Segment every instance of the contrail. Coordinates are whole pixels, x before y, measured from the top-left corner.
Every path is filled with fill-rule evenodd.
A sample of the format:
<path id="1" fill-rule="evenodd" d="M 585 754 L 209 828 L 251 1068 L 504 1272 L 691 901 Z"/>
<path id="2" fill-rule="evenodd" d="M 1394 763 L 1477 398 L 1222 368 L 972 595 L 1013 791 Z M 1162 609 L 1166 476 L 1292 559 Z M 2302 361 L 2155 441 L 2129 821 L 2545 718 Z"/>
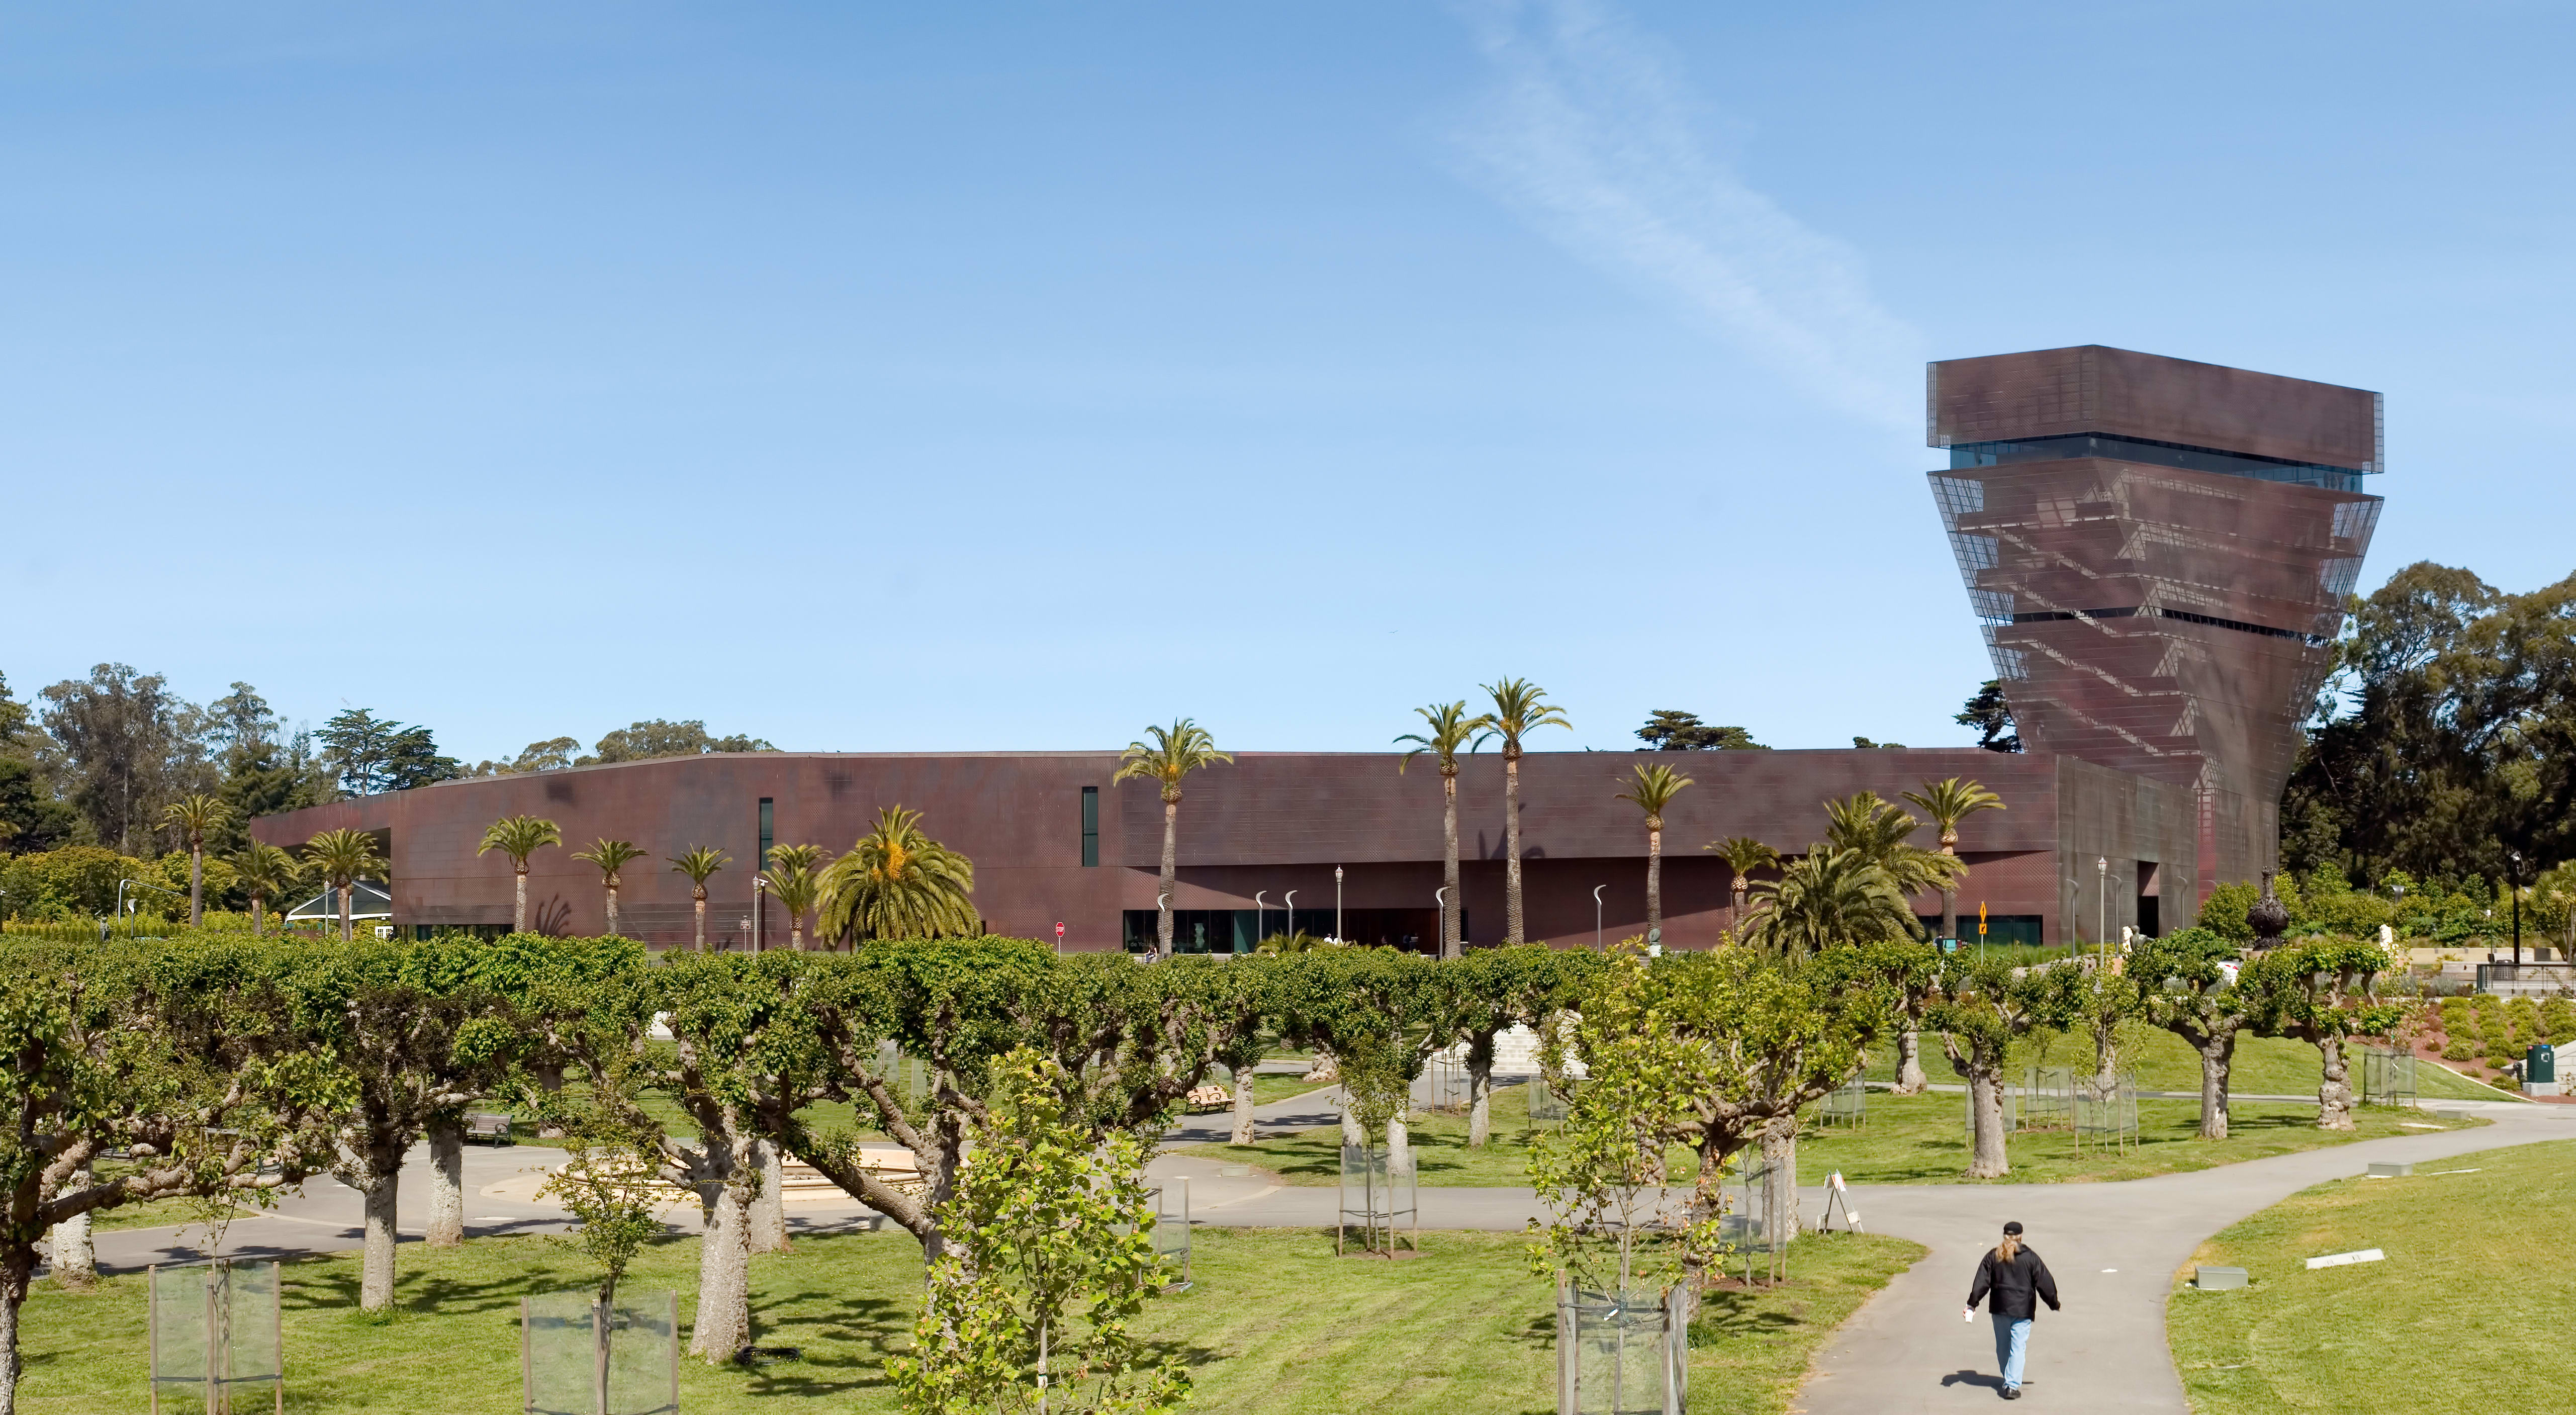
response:
<path id="1" fill-rule="evenodd" d="M 1690 96 L 1658 54 L 1610 12 L 1585 0 L 1479 0 L 1462 8 L 1498 82 L 1456 137 L 1466 170 L 1556 241 L 1591 264 L 1681 296 L 1692 312 L 1820 399 L 1859 416 L 1909 429 L 1920 425 L 1921 335 L 1872 299 L 1858 252 L 1808 227 L 1740 180 L 1692 132 Z"/>

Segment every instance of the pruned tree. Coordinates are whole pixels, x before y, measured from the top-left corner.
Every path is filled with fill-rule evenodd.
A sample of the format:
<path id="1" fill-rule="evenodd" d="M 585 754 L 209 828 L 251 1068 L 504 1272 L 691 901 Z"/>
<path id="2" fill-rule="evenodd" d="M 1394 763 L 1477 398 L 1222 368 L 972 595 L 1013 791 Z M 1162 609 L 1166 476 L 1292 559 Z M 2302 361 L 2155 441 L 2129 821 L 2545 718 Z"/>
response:
<path id="1" fill-rule="evenodd" d="M 18 1326 L 40 1242 L 50 1229 L 130 1203 L 187 1195 L 251 1200 L 297 1184 L 328 1161 L 328 1119 L 352 1099 L 346 1076 L 328 1054 L 294 1033 L 275 986 L 279 946 L 235 939 L 185 943 L 85 944 L 76 950 L 19 946 L 0 954 L 0 1211 L 0 1415 L 14 1415 L 20 1373 Z M 123 1148 L 135 1161 L 112 1177 L 96 1177 L 96 1162 L 111 1146 Z"/>
<path id="2" fill-rule="evenodd" d="M 2201 1084 L 2200 1140 L 2228 1139 L 2230 1072 L 2238 1040 L 2264 1013 L 2263 999 L 2241 984 L 2242 946 L 2209 930 L 2192 927 L 2139 943 L 2128 960 L 2128 970 L 2139 982 L 2142 1014 L 2149 1024 L 2175 1034 L 2191 1046 L 2199 1060 Z"/>
<path id="3" fill-rule="evenodd" d="M 1485 1148 L 1490 1136 L 1493 1071 L 1498 1037 L 1512 1027 L 1523 1026 L 1543 1035 L 1555 1018 L 1572 1006 L 1601 979 L 1602 957 L 1589 951 L 1555 950 L 1542 944 L 1479 950 L 1438 973 L 1438 1031 L 1445 1044 L 1460 1046 L 1469 1088 L 1468 1148 Z"/>
<path id="4" fill-rule="evenodd" d="M 2404 1018 L 2405 1008 L 2376 994 L 2378 976 L 2394 965 L 2387 952 L 2375 942 L 2347 938 L 2323 937 L 2278 950 L 2252 963 L 2246 985 L 2262 1002 L 2259 1024 L 2266 1033 L 2307 1042 L 2319 1050 L 2322 1066 L 2317 1127 L 2326 1131 L 2355 1129 L 2348 1043 L 2353 1038 L 2390 1034 Z"/>
<path id="5" fill-rule="evenodd" d="M 1967 1082 L 1974 1133 L 1969 1178 L 1996 1178 L 2009 1172 L 2002 1106 L 2005 1067 L 2012 1041 L 2035 1030 L 2062 1031 L 2075 1019 L 2080 999 L 2081 971 L 2067 966 L 2015 969 L 2001 962 L 1973 963 L 1954 958 L 1943 963 L 1938 991 L 1924 1021 L 1941 1032 L 1944 1051 L 1954 1071 Z"/>
<path id="6" fill-rule="evenodd" d="M 476 980 L 478 943 L 452 936 L 421 943 L 367 941 L 303 949 L 282 984 L 290 996 L 296 1030 L 340 1059 L 355 1089 L 354 1104 L 336 1126 L 334 1174 L 363 1196 L 364 1231 L 359 1308 L 377 1314 L 391 1307 L 395 1283 L 399 1183 L 409 1148 L 426 1138 L 430 1143 L 433 1177 L 429 1229 L 432 1244 L 449 1247 L 462 1241 L 462 1108 L 502 1082 L 517 1059 L 522 1030 L 499 996 Z"/>

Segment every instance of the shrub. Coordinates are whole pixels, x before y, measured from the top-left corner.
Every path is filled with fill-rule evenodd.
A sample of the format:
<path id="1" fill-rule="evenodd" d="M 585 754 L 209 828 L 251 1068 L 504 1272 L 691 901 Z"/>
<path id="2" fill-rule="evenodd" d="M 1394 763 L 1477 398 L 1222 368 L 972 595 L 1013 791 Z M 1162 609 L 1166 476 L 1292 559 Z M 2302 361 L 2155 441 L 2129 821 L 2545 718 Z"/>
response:
<path id="1" fill-rule="evenodd" d="M 2453 1040 L 2444 1048 L 2442 1055 L 2445 1060 L 2454 1061 L 2466 1061 L 2473 1059 L 2473 1047 L 2467 1040 Z"/>

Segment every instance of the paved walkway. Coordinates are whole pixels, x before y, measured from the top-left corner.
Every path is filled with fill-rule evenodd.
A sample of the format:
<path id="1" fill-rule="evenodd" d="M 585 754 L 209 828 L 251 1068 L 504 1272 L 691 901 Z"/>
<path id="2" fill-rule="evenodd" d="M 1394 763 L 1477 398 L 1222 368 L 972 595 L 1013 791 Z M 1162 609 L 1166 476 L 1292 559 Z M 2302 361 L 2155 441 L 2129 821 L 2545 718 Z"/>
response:
<path id="1" fill-rule="evenodd" d="M 2173 1276 L 2202 1240 L 2244 1217 L 2317 1183 L 2364 1173 L 2370 1160 L 2428 1160 L 2517 1144 L 2576 1138 L 2576 1111 L 2500 1102 L 2455 1104 L 2494 1119 L 2494 1126 L 2357 1143 L 2184 1174 L 2115 1183 L 2008 1186 L 1887 1186 L 1854 1189 L 1852 1199 L 1867 1229 L 1923 1242 L 1933 1251 L 1869 1302 L 1826 1347 L 1794 1408 L 1810 1415 L 1889 1415 L 1982 1408 L 1997 1399 L 1991 1326 L 1982 1312 L 1971 1325 L 1958 1314 L 1978 1261 L 2007 1220 L 2018 1219 L 2057 1279 L 2065 1311 L 2039 1313 L 2028 1358 L 2028 1397 L 2064 1411 L 2184 1413 L 2188 1408 L 2165 1342 L 2164 1309 Z"/>
<path id="2" fill-rule="evenodd" d="M 1795 1408 L 1813 1415 L 1888 1415 L 1976 1408 L 1996 1399 L 1990 1324 L 1962 1324 L 1958 1312 L 1978 1259 L 2008 1219 L 2019 1219 L 2058 1279 L 2066 1311 L 2040 1314 L 2029 1360 L 2030 1397 L 2069 1411 L 2171 1413 L 2188 1410 L 2164 1340 L 2164 1308 L 2173 1275 L 2209 1235 L 2310 1185 L 2363 1172 L 2371 1160 L 2429 1161 L 2476 1150 L 2576 1137 L 2576 1107 L 2450 1102 L 2495 1120 L 2491 1127 L 2362 1142 L 2187 1174 L 2113 1183 L 1982 1186 L 1937 1185 L 1857 1187 L 1850 1196 L 1868 1231 L 1912 1238 L 1933 1251 L 1865 1306 L 1822 1352 Z M 1280 1185 L 1214 1160 L 1165 1154 L 1148 1171 L 1161 1183 L 1187 1177 L 1194 1223 L 1230 1227 L 1330 1227 L 1336 1220 L 1336 1188 Z M 224 1246 L 228 1256 L 282 1257 L 355 1249 L 362 1242 L 359 1195 L 327 1178 L 316 1178 L 270 1214 L 233 1223 Z M 508 1195 L 526 1192 L 525 1172 L 559 1158 L 559 1151 L 532 1146 L 467 1151 L 467 1230 L 474 1235 L 561 1231 L 567 1224 L 555 1206 Z M 1514 1231 L 1542 1212 L 1529 1188 L 1426 1188 L 1419 1193 L 1424 1228 Z M 202 1230 L 159 1228 L 102 1232 L 96 1244 L 103 1269 L 196 1258 Z M 793 1232 L 880 1230 L 882 1222 L 853 1201 L 836 1198 L 788 1205 Z M 1255 1115 L 1265 1131 L 1337 1122 L 1332 1096 L 1301 1096 L 1259 1108 Z M 420 1234 L 425 1185 L 406 1183 L 398 1221 L 407 1242 Z M 1213 1115 L 1175 1129 L 1174 1142 L 1221 1139 L 1231 1117 Z M 1823 1191 L 1809 1188 L 1801 1200 L 1811 1223 L 1822 1211 Z M 674 1231 L 697 1230 L 693 1204 L 672 1214 Z M 407 1175 L 426 1169 L 426 1152 L 415 1151 Z"/>

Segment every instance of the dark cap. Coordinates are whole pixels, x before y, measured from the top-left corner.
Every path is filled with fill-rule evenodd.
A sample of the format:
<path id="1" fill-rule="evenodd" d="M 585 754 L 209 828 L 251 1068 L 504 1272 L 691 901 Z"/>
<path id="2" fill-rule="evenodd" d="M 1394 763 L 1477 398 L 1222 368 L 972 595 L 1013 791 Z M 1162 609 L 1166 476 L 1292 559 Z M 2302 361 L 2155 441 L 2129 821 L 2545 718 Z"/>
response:
<path id="1" fill-rule="evenodd" d="M 2005 1235 L 2017 1236 L 2023 1233 L 2023 1225 L 2017 1221 L 2007 1221 L 2002 1230 Z"/>

